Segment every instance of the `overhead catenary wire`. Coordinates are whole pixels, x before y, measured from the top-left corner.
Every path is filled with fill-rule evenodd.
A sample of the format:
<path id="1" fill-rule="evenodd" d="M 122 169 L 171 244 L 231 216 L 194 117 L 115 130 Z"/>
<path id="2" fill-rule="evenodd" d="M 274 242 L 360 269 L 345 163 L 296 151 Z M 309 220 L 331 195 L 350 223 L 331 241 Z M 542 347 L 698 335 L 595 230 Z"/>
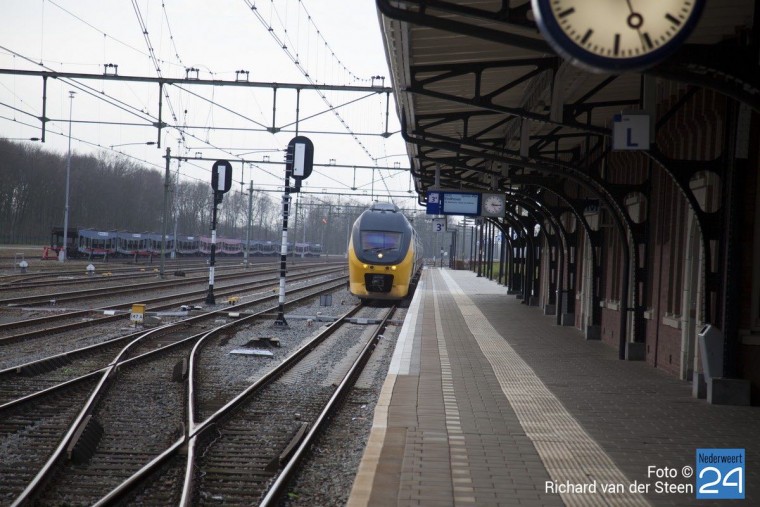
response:
<path id="1" fill-rule="evenodd" d="M 86 94 L 103 101 L 128 113 L 138 117 L 144 120 L 154 122 L 156 118 L 143 111 L 138 109 L 103 92 L 97 90 L 74 79 L 59 77 L 60 81 L 69 85 Z M 51 68 L 41 63 L 35 62 L 30 58 L 18 52 L 4 46 L 0 46 L 0 48 L 28 62 L 39 66 L 49 71 L 54 72 Z"/>
<path id="2" fill-rule="evenodd" d="M 72 139 L 78 142 L 97 148 L 110 151 L 119 154 L 119 155 L 154 167 L 158 169 L 163 169 L 163 165 L 157 164 L 110 147 L 101 145 L 73 135 Z M 340 187 L 320 187 L 321 190 L 309 191 L 305 186 L 300 192 L 310 195 L 336 195 L 341 196 L 345 195 L 342 182 L 327 176 L 330 179 L 341 185 Z M 281 185 L 261 183 L 256 186 L 255 190 L 266 193 L 281 193 L 282 189 Z M 192 157 L 171 157 L 182 161 L 186 164 L 206 172 L 211 172 L 209 168 L 199 165 L 193 162 Z M 267 170 L 260 166 L 247 161 L 241 161 L 252 165 L 263 172 L 274 177 L 281 177 L 279 175 Z M 34 125 L 0 115 L 0 119 L 6 120 L 18 123 L 31 128 L 35 128 Z M 188 174 L 183 174 L 183 178 L 207 184 L 207 180 L 192 176 Z M 391 194 L 389 190 L 388 198 L 411 199 L 411 197 Z M 65 137 L 69 134 L 52 130 L 50 132 L 55 135 Z M 372 182 L 370 182 L 357 186 L 357 190 L 370 186 Z M 244 184 L 243 179 L 234 183 Z"/>
<path id="3" fill-rule="evenodd" d="M 222 105 L 214 100 L 205 97 L 177 84 L 173 84 L 176 88 L 195 97 L 207 102 L 212 105 L 252 123 L 265 129 L 269 128 L 264 124 L 246 116 L 232 109 Z"/>
<path id="4" fill-rule="evenodd" d="M 106 38 L 115 42 L 126 48 L 145 56 L 150 56 L 149 54 L 109 34 L 105 31 L 87 21 L 80 16 L 60 5 L 54 0 L 46 0 L 42 3 L 49 3 L 76 20 L 82 23 L 93 30 L 101 34 Z M 163 64 L 175 65 L 180 66 L 177 64 L 159 59 L 158 61 Z M 60 61 L 55 63 L 61 63 Z"/>
<path id="5" fill-rule="evenodd" d="M 171 43 L 174 53 L 175 57 L 181 66 L 185 67 L 184 63 L 180 57 L 175 38 L 172 30 L 171 25 L 164 1 L 162 1 L 161 6 L 169 35 L 169 39 Z"/>
<path id="6" fill-rule="evenodd" d="M 313 77 L 309 75 L 308 71 L 299 59 L 297 47 L 294 51 L 290 49 L 282 38 L 276 34 L 270 21 L 269 24 L 261 13 L 253 0 L 244 0 L 250 10 L 267 30 L 284 52 L 310 84 L 317 84 Z M 374 158 L 365 144 L 354 134 L 352 129 L 337 111 L 333 110 L 334 115 L 347 131 L 353 136 L 354 140 L 366 154 L 369 158 Z M 316 90 L 318 94 L 325 103 L 332 109 L 334 106 L 325 93 L 320 90 Z M 283 37 L 290 41 L 286 29 Z M 276 12 L 273 2 L 270 8 Z M 307 14 L 309 19 L 312 17 Z M 349 70 L 343 66 L 346 71 Z"/>
<path id="7" fill-rule="evenodd" d="M 132 0 L 132 5 L 149 53 L 145 53 L 114 38 L 113 39 L 133 50 L 138 51 L 142 54 L 149 56 L 152 62 L 158 76 L 162 77 L 161 67 L 159 62 L 164 62 L 164 60 L 160 60 L 157 56 L 149 36 L 148 29 L 136 0 Z M 169 21 L 168 13 L 166 11 L 165 3 L 162 3 L 163 14 L 166 21 L 176 58 L 182 63 L 181 57 L 179 55 Z M 66 13 L 91 28 L 100 32 L 98 33 L 103 33 L 105 38 L 109 35 L 101 31 L 81 17 L 66 9 L 57 4 L 54 5 Z M 349 135 L 352 135 L 357 143 L 361 146 L 367 154 L 371 157 L 371 155 L 367 149 L 360 140 L 356 137 L 356 133 L 352 131 L 348 125 L 344 123 L 340 115 L 336 113 L 336 115 L 348 130 Z M 170 97 L 168 91 L 164 90 L 164 94 L 166 98 L 172 117 L 175 123 L 178 123 L 176 112 Z M 309 14 L 308 16 L 309 22 L 317 28 Z M 263 126 L 260 122 L 247 118 L 250 121 L 252 121 L 256 124 Z M 222 108 L 211 99 L 210 103 Z M 213 110 L 209 109 L 209 115 L 213 114 Z M 331 103 L 328 101 L 328 106 L 332 107 Z M 180 134 L 181 135 L 183 131 L 179 130 Z M 230 112 L 229 108 L 225 109 Z M 325 98 L 324 94 L 320 94 L 324 97 Z M 200 97 L 197 93 L 196 96 Z"/>
<path id="8" fill-rule="evenodd" d="M 141 30 L 149 52 L 149 56 L 154 66 L 156 73 L 159 78 L 163 78 L 160 65 L 156 56 L 149 34 L 148 29 L 141 12 L 137 0 L 132 0 L 132 4 Z M 177 115 L 172 104 L 170 96 L 167 90 L 165 88 L 163 91 L 172 117 L 175 123 L 178 123 Z"/>
<path id="9" fill-rule="evenodd" d="M 314 42 L 314 30 L 319 30 L 308 12 L 302 4 L 297 7 L 301 20 L 301 34 L 308 32 L 309 39 L 308 42 L 308 50 L 303 50 L 304 46 L 303 37 L 301 43 L 301 48 L 299 51 L 299 57 L 304 65 L 304 67 L 313 79 L 312 82 L 313 83 L 319 80 L 320 75 L 314 72 L 314 66 L 310 65 L 307 66 L 305 60 L 313 60 L 316 52 L 320 60 L 320 62 L 330 60 L 329 54 L 333 54 L 332 49 L 323 39 L 321 31 L 320 30 L 318 35 L 319 41 L 316 45 Z M 127 102 L 118 98 L 119 94 L 112 90 L 112 94 L 105 93 L 92 87 L 89 87 L 76 80 L 72 80 L 68 83 L 76 89 L 84 92 L 93 97 L 97 97 L 99 100 L 103 100 L 107 105 L 111 105 L 113 107 L 118 107 L 117 104 L 120 104 L 123 108 L 122 110 L 129 112 L 137 117 L 141 122 L 145 122 L 145 125 L 150 125 L 155 126 L 157 123 L 155 114 L 151 114 L 149 108 L 143 106 L 142 108 L 133 106 Z M 182 113 L 181 109 L 177 109 L 177 94 L 172 92 L 171 96 L 170 107 L 174 106 L 172 113 L 173 121 L 169 125 L 160 120 L 159 119 L 160 124 L 168 129 L 176 129 L 176 133 L 183 134 L 196 127 L 188 127 L 187 117 L 187 110 L 184 111 L 185 115 L 179 114 L 182 118 L 182 121 L 177 119 L 178 113 Z M 134 51 L 139 51 L 140 54 L 149 56 L 152 54 L 153 58 L 151 60 L 153 64 L 157 69 L 157 72 L 161 72 L 167 69 L 163 67 L 167 64 L 171 64 L 171 62 L 160 58 L 157 52 L 158 46 L 152 46 L 149 36 L 146 41 L 146 43 L 151 50 L 147 53 L 144 51 L 140 51 L 136 48 L 132 47 L 129 48 Z M 102 31 L 97 29 L 94 24 L 89 23 L 80 17 L 56 4 L 54 4 L 57 9 L 67 12 L 67 15 L 74 17 L 78 17 L 80 22 L 85 23 L 90 29 L 95 30 L 100 34 L 102 34 L 102 39 L 114 40 L 118 43 L 127 46 L 120 40 L 118 40 Z M 152 28 L 154 31 L 153 43 L 158 42 L 156 29 L 155 25 L 146 26 L 145 21 L 148 19 L 143 17 L 140 22 L 140 16 L 145 15 L 144 4 L 143 4 L 143 13 L 139 14 L 139 6 L 136 15 L 138 18 L 138 23 L 140 23 L 143 28 L 143 32 L 147 32 L 147 28 Z M 161 3 L 162 13 L 166 21 L 168 29 L 171 32 L 173 28 L 171 25 L 170 20 L 172 11 L 167 9 L 166 3 Z M 196 132 L 196 136 L 192 136 L 213 149 L 220 145 L 219 142 L 212 142 L 211 138 L 200 139 L 204 137 L 202 134 Z M 26 111 L 31 110 L 29 102 L 25 104 L 21 103 L 17 109 L 23 112 L 24 115 L 35 116 L 39 119 L 39 115 L 32 115 Z M 234 114 L 229 107 L 226 108 L 213 99 L 212 100 L 204 99 L 213 106 L 214 110 L 219 110 L 215 108 L 221 107 L 229 113 Z M 349 127 L 345 132 L 339 133 L 342 135 L 362 136 L 363 135 L 375 135 L 372 133 L 358 133 L 354 131 Z M 244 120 L 260 126 L 264 126 L 264 123 L 255 121 L 257 120 L 249 116 L 239 115 Z M 180 40 L 176 41 L 172 41 L 175 56 L 181 61 L 181 53 L 177 47 Z M 341 73 L 351 73 L 346 69 L 341 68 L 342 62 L 336 63 L 339 68 Z M 98 143 L 85 142 L 82 138 L 77 142 L 81 142 L 85 144 L 99 146 Z M 231 152 L 222 152 L 236 159 L 238 159 L 238 156 Z M 214 120 L 207 124 L 209 129 L 217 129 L 214 126 Z M 189 91 L 184 87 L 177 86 L 178 90 L 186 93 Z M 332 132 L 313 130 L 314 133 L 334 133 Z M 150 12 L 152 16 L 157 19 L 157 14 L 155 10 Z M 290 14 L 291 18 L 295 20 L 294 12 L 291 8 Z M 339 108 L 344 106 L 343 104 L 339 104 L 331 107 Z M 50 24 L 52 18 L 44 20 L 46 23 Z M 343 186 L 343 183 L 335 179 L 332 180 Z M 305 24 L 304 20 L 310 24 L 307 25 L 308 29 L 304 28 Z M 165 92 L 164 95 L 169 99 L 169 92 Z M 329 65 L 325 65 L 320 67 L 325 70 Z M 280 132 L 289 132 L 289 130 L 277 130 Z M 54 0 L 46 0 L 46 2 L 54 3 Z M 170 34 L 170 39 L 173 39 L 174 33 Z M 110 122 L 115 125 L 120 123 L 118 122 Z M 284 24 L 287 24 L 288 20 L 284 19 Z M 350 115 L 349 114 L 348 119 L 355 118 Z M 104 56 L 107 52 L 104 47 Z M 335 103 L 333 100 L 328 105 Z M 205 171 L 209 170 L 205 168 L 201 168 Z M 384 180 L 384 184 L 387 188 L 387 184 Z M 303 133 L 310 132 L 302 130 Z M 218 138 L 213 141 L 222 140 Z M 92 91 L 89 92 L 85 91 L 88 89 Z M 50 120 L 53 121 L 63 121 L 61 120 Z M 381 178 L 384 173 L 380 173 Z M 277 18 L 275 18 L 275 23 L 277 22 Z M 292 39 L 292 34 L 291 36 L 288 40 Z M 93 66 L 98 64 L 89 64 Z M 135 2 L 134 6 L 138 6 Z M 165 43 L 161 45 L 165 47 Z M 371 81 L 367 79 L 363 81 Z M 76 83 L 76 85 L 70 84 L 72 83 Z M 370 152 L 368 148 L 366 152 Z M 331 177 L 325 176 L 329 179 Z M 304 119 L 310 118 L 309 116 Z M 304 117 L 300 120 L 303 121 Z M 138 124 L 141 126 L 144 124 Z M 257 169 L 261 169 L 259 166 Z M 344 185 L 347 187 L 350 185 Z M 48 82 L 53 82 L 52 80 Z M 93 122 L 94 124 L 98 122 Z"/>
<path id="10" fill-rule="evenodd" d="M 90 87 L 72 79 L 60 78 L 61 81 L 73 87 L 82 92 L 104 101 L 110 105 L 117 107 L 142 119 L 152 125 L 157 121 L 156 117 L 142 111 L 131 111 L 127 108 L 137 109 L 111 97 L 103 92 L 99 92 Z M 181 129 L 180 125 L 174 125 L 170 127 L 178 131 L 182 135 L 187 135 L 213 148 L 219 149 L 211 143 L 191 133 Z M 1 48 L 30 62 L 35 63 L 29 58 L 17 52 L 1 46 Z M 218 150 L 221 152 L 236 158 L 238 157 L 234 154 L 224 150 Z M 41 64 L 37 64 L 49 70 L 53 70 Z M 120 104 L 124 104 L 123 108 Z"/>
<path id="11" fill-rule="evenodd" d="M 206 128 L 199 126 L 175 125 L 167 125 L 168 128 L 173 128 L 181 131 L 188 136 L 197 140 L 208 146 L 212 149 L 221 151 L 230 156 L 243 162 L 248 162 L 243 158 L 229 150 L 214 145 L 207 140 L 193 134 L 189 130 L 193 129 Z M 110 123 L 124 125 L 131 125 L 125 122 L 109 122 L 97 121 L 89 122 L 85 120 L 74 120 L 75 123 L 85 123 L 106 124 Z M 322 174 L 326 178 L 349 189 L 349 185 L 319 171 L 318 174 Z M 93 143 L 80 138 L 74 139 L 85 144 L 103 148 L 107 148 L 97 143 Z M 256 168 L 273 177 L 279 176 L 257 165 Z M 193 164 L 189 164 L 206 172 L 210 172 L 210 169 Z M 32 117 L 37 117 L 30 113 L 23 111 L 22 112 Z M 365 185 L 360 185 L 358 188 L 369 186 L 373 181 Z M 387 187 L 387 183 L 383 180 L 386 190 L 390 191 Z M 143 126 L 143 124 L 138 124 L 134 123 L 133 126 Z M 230 130 L 241 130 L 238 128 L 230 128 Z M 223 130 L 226 128 L 218 127 L 216 128 Z M 112 150 L 120 153 L 124 153 L 118 150 Z M 33 127 L 31 124 L 25 124 L 28 126 Z M 348 135 L 344 132 L 343 135 Z"/>
<path id="12" fill-rule="evenodd" d="M 113 152 L 125 157 L 154 167 L 158 169 L 163 169 L 163 166 L 129 154 L 123 151 L 106 146 L 101 145 L 76 136 L 72 136 L 73 140 L 93 147 Z M 321 195 L 325 194 L 330 195 L 345 195 L 342 187 L 320 187 L 320 191 L 314 191 L 302 190 L 301 192 L 305 194 Z M 256 186 L 256 190 L 269 193 L 281 193 L 282 185 L 261 183 Z M 197 169 L 210 173 L 211 169 L 197 164 L 192 161 L 192 157 L 171 157 L 181 161 Z M 204 183 L 208 183 L 206 179 L 203 179 L 186 174 L 183 174 L 183 178 L 192 180 Z M 34 127 L 33 125 L 0 115 L 0 119 L 13 121 L 28 127 Z M 279 178 L 281 176 L 254 164 L 254 167 L 271 176 Z M 51 133 L 63 137 L 68 137 L 66 133 L 51 130 Z M 367 183 L 356 188 L 368 187 L 371 183 Z M 234 183 L 244 183 L 242 179 Z M 333 180 L 340 184 L 343 182 L 337 180 Z M 322 190 L 335 191 L 333 192 L 325 192 Z M 251 162 L 244 161 L 246 164 Z"/>

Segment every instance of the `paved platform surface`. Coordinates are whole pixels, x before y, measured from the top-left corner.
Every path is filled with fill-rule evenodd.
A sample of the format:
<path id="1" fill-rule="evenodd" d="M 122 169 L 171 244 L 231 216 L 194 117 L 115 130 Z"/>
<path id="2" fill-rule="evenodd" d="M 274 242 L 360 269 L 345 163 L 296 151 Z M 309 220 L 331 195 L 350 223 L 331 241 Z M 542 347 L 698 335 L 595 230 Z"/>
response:
<path id="1" fill-rule="evenodd" d="M 374 417 L 373 427 L 348 504 L 352 506 L 593 505 L 727 505 L 727 501 L 697 499 L 697 449 L 739 448 L 746 450 L 744 500 L 733 500 L 733 504 L 760 505 L 760 407 L 717 406 L 692 398 L 690 384 L 666 375 L 645 364 L 617 360 L 617 352 L 603 343 L 585 341 L 578 330 L 554 325 L 554 318 L 545 316 L 536 308 L 523 305 L 496 283 L 464 271 L 426 269 L 410 307 Z M 734 494 L 737 488 L 730 485 L 739 474 L 721 478 Z M 701 482 L 716 480 L 715 472 L 708 471 Z"/>

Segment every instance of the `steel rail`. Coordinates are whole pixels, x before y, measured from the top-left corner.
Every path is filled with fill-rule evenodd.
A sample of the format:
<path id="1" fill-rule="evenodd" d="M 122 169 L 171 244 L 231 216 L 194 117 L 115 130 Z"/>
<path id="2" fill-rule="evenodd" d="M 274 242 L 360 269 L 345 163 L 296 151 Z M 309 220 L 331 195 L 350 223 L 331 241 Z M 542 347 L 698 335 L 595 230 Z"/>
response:
<path id="1" fill-rule="evenodd" d="M 272 299 L 277 299 L 278 295 L 269 295 L 258 299 L 242 303 L 185 319 L 145 332 L 132 333 L 128 335 L 77 349 L 8 368 L 0 371 L 0 377 L 16 374 L 25 367 L 59 358 L 70 358 L 76 355 L 86 354 L 96 348 L 109 346 L 121 341 L 132 339 L 139 340 L 154 331 L 161 330 L 172 333 L 174 327 L 183 327 L 189 323 L 208 319 L 250 306 L 257 305 Z M 10 407 L 33 398 L 38 395 L 43 395 L 65 386 L 75 380 L 88 377 L 92 374 L 100 372 L 115 363 L 112 361 L 100 368 L 81 376 L 24 396 L 0 405 L 0 410 Z M 299 292 L 312 289 L 319 285 L 328 284 L 335 280 L 328 280 L 315 285 L 297 288 L 290 292 Z M 248 317 L 261 317 L 263 312 L 257 312 Z M 307 295 L 292 301 L 297 302 L 309 297 L 311 295 Z M 173 345 L 173 344 L 162 347 L 164 349 Z M 332 286 L 327 289 L 332 290 Z M 265 311 L 271 311 L 271 308 Z"/>
<path id="2" fill-rule="evenodd" d="M 63 456 L 74 435 L 87 416 L 93 411 L 97 403 L 113 379 L 118 368 L 142 358 L 164 352 L 192 340 L 201 339 L 232 326 L 236 325 L 277 309 L 277 307 L 268 308 L 250 316 L 220 326 L 211 331 L 197 334 L 153 351 L 148 352 L 129 359 L 123 359 L 132 347 L 147 337 L 161 330 L 166 326 L 152 330 L 131 342 L 122 349 L 110 365 L 100 370 L 102 377 L 59 444 L 43 466 L 19 496 L 12 502 L 11 507 L 16 507 L 33 502 L 33 498 L 45 483 L 59 461 Z M 314 295 L 312 293 L 287 302 L 291 305 L 296 304 Z M 343 282 L 323 288 L 319 293 L 330 291 L 343 286 Z M 315 284 L 318 285 L 326 285 L 335 280 Z"/>
<path id="3" fill-rule="evenodd" d="M 362 308 L 358 304 L 320 333 L 309 342 L 295 351 L 282 362 L 276 369 L 269 372 L 243 391 L 195 428 L 194 432 L 188 427 L 185 435 L 159 455 L 153 459 L 101 499 L 93 505 L 102 507 L 115 504 L 121 501 L 148 476 L 179 453 L 186 449 L 189 464 L 193 462 L 194 444 L 198 436 L 224 415 L 225 411 L 232 409 L 253 393 L 276 378 L 321 341 L 334 332 L 339 326 L 334 325 L 344 319 L 348 318 Z M 232 324 L 239 324 L 255 316 L 251 316 L 218 327 L 214 330 L 203 333 L 200 339 L 203 340 L 227 328 Z M 297 299 L 286 302 L 286 306 L 299 303 L 315 295 L 312 293 Z M 188 373 L 188 386 L 192 384 L 193 372 L 192 367 L 194 362 L 191 356 Z M 258 315 L 278 310 L 276 306 L 258 313 Z M 322 293 L 342 286 L 334 285 L 319 292 Z M 188 404 L 192 396 L 188 387 Z M 192 414 L 192 409 L 188 407 L 188 414 Z M 197 343 L 193 349 L 193 353 L 198 347 Z M 286 363 L 288 368 L 282 369 Z M 188 415 L 189 420 L 193 417 Z"/>
<path id="4" fill-rule="evenodd" d="M 105 274 L 101 273 L 97 276 L 89 276 L 82 278 L 63 278 L 70 276 L 82 275 L 84 270 L 73 271 L 40 273 L 28 275 L 24 278 L 11 282 L 3 282 L 0 278 L 0 292 L 23 289 L 30 289 L 40 287 L 44 287 L 86 284 L 91 284 L 112 281 L 119 281 L 126 278 L 142 278 L 155 277 L 158 272 L 158 267 L 147 265 L 139 270 L 106 269 Z M 195 268 L 182 266 L 180 270 L 186 273 L 194 273 L 207 274 L 208 268 L 205 262 L 200 266 Z M 228 263 L 219 267 L 219 271 L 237 269 L 244 272 L 244 268 L 238 264 L 232 265 Z M 48 280 L 34 280 L 37 278 L 48 278 Z M 258 264 L 258 268 L 265 264 Z M 50 279 L 53 275 L 57 278 Z"/>
<path id="5" fill-rule="evenodd" d="M 396 310 L 396 306 L 392 306 L 387 313 L 351 367 L 315 421 L 311 426 L 309 431 L 300 443 L 275 481 L 270 487 L 265 496 L 259 505 L 267 507 L 276 505 L 284 493 L 285 488 L 294 475 L 300 462 L 317 437 L 319 433 L 326 425 L 329 418 L 337 408 L 339 403 L 352 387 L 369 359 L 380 338 L 381 334 L 385 330 L 388 321 Z"/>
<path id="6" fill-rule="evenodd" d="M 95 288 L 49 293 L 48 294 L 24 296 L 2 299 L 0 299 L 0 305 L 15 306 L 19 304 L 29 304 L 46 303 L 55 298 L 56 302 L 67 301 L 73 301 L 81 299 L 86 299 L 92 296 L 104 295 L 108 295 L 113 292 L 114 287 L 99 287 Z M 157 281 L 143 282 L 126 286 L 119 287 L 119 294 L 127 294 L 133 292 L 138 292 L 146 289 L 179 286 L 192 285 L 203 281 L 200 276 L 178 280 L 174 279 Z M 240 274 L 257 275 L 262 275 L 280 271 L 276 267 L 259 271 L 251 271 L 239 273 L 226 273 L 216 278 L 219 280 L 236 279 Z M 316 265 L 324 267 L 324 263 Z M 304 264 L 303 267 L 311 267 Z"/>
<path id="7" fill-rule="evenodd" d="M 95 312 L 101 312 L 109 310 L 129 308 L 133 303 L 122 304 L 100 307 L 84 310 L 77 310 L 56 315 L 27 320 L 8 323 L 0 326 L 0 331 L 60 320 L 66 319 Z M 86 323 L 78 322 L 59 326 L 10 336 L 4 338 L 0 337 L 0 346 L 33 337 L 66 331 L 87 325 L 100 324 L 121 319 L 122 315 L 110 315 Z M 263 289 L 271 279 L 262 280 L 247 282 L 231 286 L 220 287 L 217 295 L 223 296 L 256 287 L 259 283 Z M 182 297 L 190 297 L 194 295 L 205 294 L 206 289 L 177 294 L 166 295 L 143 301 L 144 304 L 171 300 Z M 342 267 L 331 267 L 319 271 L 291 278 L 291 281 L 300 280 L 316 275 L 341 271 Z M 152 308 L 155 310 L 163 310 L 176 306 L 176 302 Z"/>
<path id="8" fill-rule="evenodd" d="M 179 504 L 183 507 L 189 507 L 192 503 L 192 490 L 194 486 L 193 480 L 195 464 L 195 447 L 200 436 L 220 420 L 231 412 L 251 394 L 258 391 L 276 379 L 291 368 L 323 341 L 331 335 L 350 317 L 361 309 L 361 305 L 357 305 L 330 325 L 311 340 L 292 353 L 275 369 L 262 376 L 261 378 L 200 423 L 195 422 L 195 388 L 193 380 L 196 366 L 195 362 L 196 354 L 203 345 L 203 339 L 196 344 L 191 354 L 188 377 L 189 378 L 188 393 L 188 449 L 184 483 L 181 498 Z"/>

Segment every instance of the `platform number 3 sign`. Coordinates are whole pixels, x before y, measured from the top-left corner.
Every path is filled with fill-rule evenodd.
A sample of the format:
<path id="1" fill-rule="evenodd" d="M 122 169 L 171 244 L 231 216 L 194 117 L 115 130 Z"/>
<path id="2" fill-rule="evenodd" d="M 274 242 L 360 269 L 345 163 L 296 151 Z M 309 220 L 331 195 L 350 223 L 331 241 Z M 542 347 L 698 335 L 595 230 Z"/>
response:
<path id="1" fill-rule="evenodd" d="M 697 499 L 745 499 L 745 449 L 697 449 L 696 456 L 696 475 Z"/>

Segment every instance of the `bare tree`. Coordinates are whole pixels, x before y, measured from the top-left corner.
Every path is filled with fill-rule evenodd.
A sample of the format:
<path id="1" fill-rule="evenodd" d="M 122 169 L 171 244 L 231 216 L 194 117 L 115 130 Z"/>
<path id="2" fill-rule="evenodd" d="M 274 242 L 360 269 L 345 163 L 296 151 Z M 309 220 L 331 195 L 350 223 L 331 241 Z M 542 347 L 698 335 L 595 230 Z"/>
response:
<path id="1" fill-rule="evenodd" d="M 160 230 L 163 211 L 163 176 L 161 171 L 145 167 L 131 160 L 104 152 L 96 156 L 73 153 L 71 163 L 69 224 L 73 227 L 140 232 L 156 232 Z M 62 225 L 64 212 L 66 165 L 66 155 L 42 150 L 39 146 L 0 141 L 0 242 L 47 242 L 52 227 Z M 179 234 L 197 235 L 210 233 L 212 194 L 209 183 L 181 181 L 173 189 L 173 211 Z M 252 239 L 276 240 L 279 233 L 281 211 L 279 201 L 260 191 L 253 191 Z M 248 193 L 233 190 L 225 196 L 218 215 L 220 234 L 244 239 L 248 208 Z"/>

